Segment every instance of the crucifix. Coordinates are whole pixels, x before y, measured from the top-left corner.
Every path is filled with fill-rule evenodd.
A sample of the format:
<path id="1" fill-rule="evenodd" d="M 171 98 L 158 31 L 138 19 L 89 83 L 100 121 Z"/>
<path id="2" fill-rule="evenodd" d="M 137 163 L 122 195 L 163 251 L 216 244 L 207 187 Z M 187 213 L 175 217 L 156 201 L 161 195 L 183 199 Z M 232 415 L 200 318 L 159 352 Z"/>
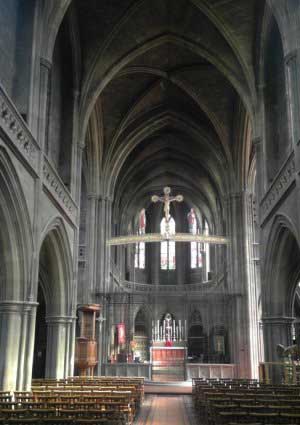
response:
<path id="1" fill-rule="evenodd" d="M 151 201 L 155 203 L 160 202 L 164 203 L 164 210 L 166 223 L 168 223 L 170 218 L 170 203 L 175 201 L 178 202 L 182 202 L 184 198 L 183 197 L 182 195 L 170 196 L 171 191 L 171 187 L 167 187 L 163 188 L 164 196 L 160 196 L 154 195 L 151 197 Z"/>

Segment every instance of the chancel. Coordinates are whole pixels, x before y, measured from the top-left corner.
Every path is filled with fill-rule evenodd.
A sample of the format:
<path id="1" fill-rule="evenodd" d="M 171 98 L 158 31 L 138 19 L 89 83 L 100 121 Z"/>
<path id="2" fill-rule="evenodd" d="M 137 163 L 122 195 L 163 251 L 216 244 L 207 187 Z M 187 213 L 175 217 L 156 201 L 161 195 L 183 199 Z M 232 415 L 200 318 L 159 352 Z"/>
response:
<path id="1" fill-rule="evenodd" d="M 298 404 L 300 376 L 300 214 L 299 201 L 300 179 L 300 1 L 291 0 L 0 0 L 0 423 L 63 423 L 119 423 L 212 423 L 265 423 L 300 423 L 299 416 L 290 416 L 292 399 Z M 214 406 L 205 389 L 209 387 L 214 397 L 220 387 L 225 394 L 240 387 L 249 397 L 244 411 L 239 410 L 236 398 L 227 407 Z M 178 393 L 178 399 L 154 397 L 157 392 Z M 284 387 L 289 395 L 283 410 L 279 396 Z M 263 404 L 263 389 L 275 403 Z M 262 404 L 260 411 L 253 401 L 252 391 Z M 195 403 L 191 403 L 191 394 L 193 384 Z M 167 410 L 175 416 L 162 417 Z"/>

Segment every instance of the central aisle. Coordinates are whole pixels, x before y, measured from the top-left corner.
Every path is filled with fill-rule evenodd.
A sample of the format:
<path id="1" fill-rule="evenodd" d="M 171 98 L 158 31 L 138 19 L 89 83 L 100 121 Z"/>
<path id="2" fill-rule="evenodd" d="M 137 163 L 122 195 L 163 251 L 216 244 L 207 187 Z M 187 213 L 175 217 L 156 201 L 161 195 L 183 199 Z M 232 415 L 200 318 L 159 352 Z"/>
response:
<path id="1" fill-rule="evenodd" d="M 192 404 L 192 397 L 189 395 L 147 395 L 143 404 L 139 415 L 135 423 L 135 425 L 187 425 L 196 425 L 197 423 Z"/>

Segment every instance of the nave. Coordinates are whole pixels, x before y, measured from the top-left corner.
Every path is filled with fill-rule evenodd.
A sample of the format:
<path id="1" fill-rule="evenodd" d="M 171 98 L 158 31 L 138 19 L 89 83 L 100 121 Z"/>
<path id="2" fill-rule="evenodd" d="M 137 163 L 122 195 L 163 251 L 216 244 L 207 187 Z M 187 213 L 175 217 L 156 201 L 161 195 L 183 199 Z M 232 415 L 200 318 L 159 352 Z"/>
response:
<path id="1" fill-rule="evenodd" d="M 197 425 L 197 421 L 195 412 L 193 408 L 191 395 L 158 394 L 156 395 L 146 395 L 145 399 L 140 412 L 134 424 L 135 425 L 170 425 L 168 424 L 177 425 Z"/>

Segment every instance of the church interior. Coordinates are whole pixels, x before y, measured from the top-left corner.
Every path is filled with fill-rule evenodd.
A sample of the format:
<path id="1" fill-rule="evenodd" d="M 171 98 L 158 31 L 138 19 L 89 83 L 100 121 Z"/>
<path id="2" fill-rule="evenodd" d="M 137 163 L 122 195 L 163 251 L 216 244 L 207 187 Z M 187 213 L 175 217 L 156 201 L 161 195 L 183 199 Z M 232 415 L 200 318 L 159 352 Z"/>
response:
<path id="1" fill-rule="evenodd" d="M 300 424 L 300 1 L 295 0 L 0 0 L 0 424 L 153 424 Z"/>

